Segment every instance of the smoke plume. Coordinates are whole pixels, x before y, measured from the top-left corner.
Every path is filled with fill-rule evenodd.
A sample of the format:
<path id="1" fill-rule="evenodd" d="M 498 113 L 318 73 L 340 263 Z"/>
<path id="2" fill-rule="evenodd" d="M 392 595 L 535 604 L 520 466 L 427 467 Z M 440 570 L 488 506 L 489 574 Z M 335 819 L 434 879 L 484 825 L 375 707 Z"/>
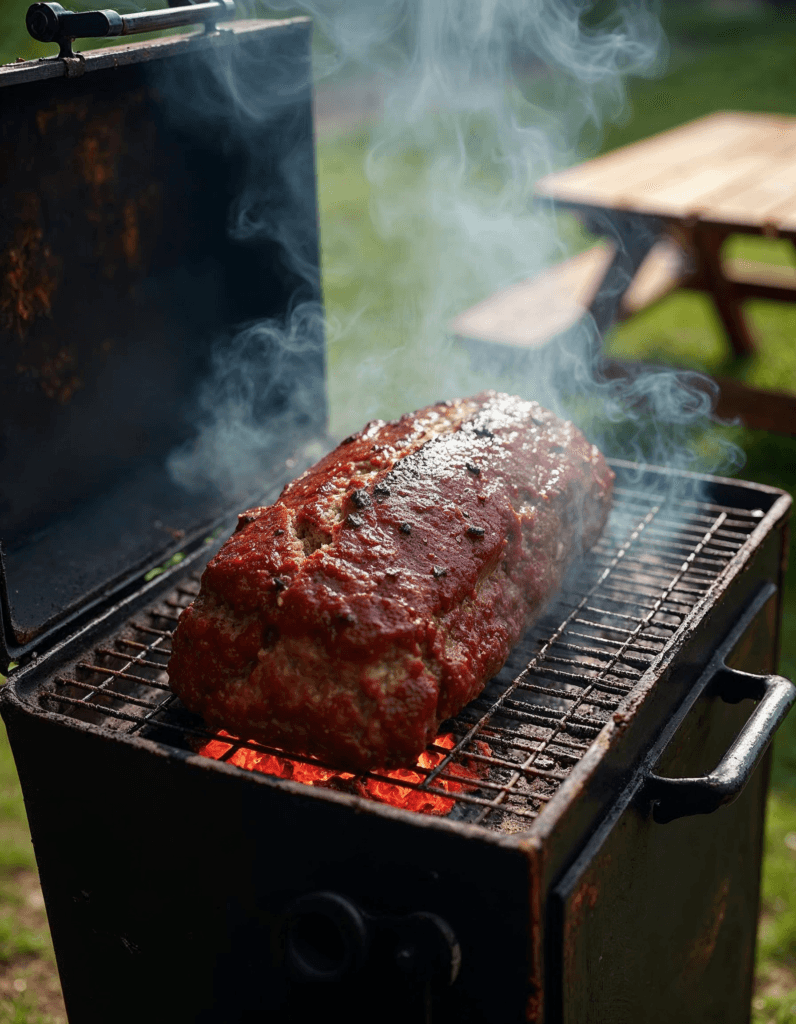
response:
<path id="1" fill-rule="evenodd" d="M 712 404 L 709 387 L 696 386 L 693 376 L 663 370 L 624 381 L 603 379 L 594 360 L 599 340 L 588 318 L 533 359 L 510 358 L 498 347 L 475 367 L 449 331 L 452 318 L 492 292 L 533 276 L 586 243 L 577 224 L 534 202 L 534 184 L 542 175 L 593 154 L 605 122 L 631 116 L 625 88 L 629 77 L 661 73 L 667 48 L 654 7 L 643 0 L 621 0 L 609 5 L 569 0 L 315 0 L 284 4 L 269 5 L 278 16 L 306 12 L 316 22 L 315 83 L 367 78 L 383 92 L 383 116 L 359 136 L 362 185 L 369 195 L 372 240 L 393 257 L 388 282 L 370 277 L 357 230 L 324 239 L 327 290 L 347 298 L 327 307 L 332 436 L 342 436 L 374 417 L 395 415 L 433 401 L 496 386 L 535 399 L 582 424 L 596 443 L 642 462 L 715 471 L 737 462 L 737 452 L 706 433 Z M 249 412 L 262 386 L 258 347 L 265 337 L 270 352 L 300 346 L 302 326 L 321 312 L 305 305 L 300 285 L 284 319 L 244 328 L 239 335 L 219 340 L 213 374 L 199 399 L 198 444 L 171 456 L 171 473 L 186 486 L 200 477 L 223 488 L 256 470 L 269 446 L 268 430 L 281 431 L 283 423 L 266 426 Z M 299 279 L 311 283 L 314 271 L 290 212 L 301 191 L 290 187 L 302 170 L 285 161 L 275 181 L 266 179 L 262 155 L 252 146 L 247 179 L 230 212 L 230 232 L 235 239 L 275 241 Z M 268 122 L 305 83 L 294 66 L 280 69 L 277 88 L 257 90 L 232 60 L 219 56 L 208 70 L 209 94 L 193 99 L 205 122 L 211 109 L 227 131 L 245 139 L 253 124 Z M 353 143 L 341 148 L 347 160 L 357 150 Z M 296 402 L 307 402 L 297 381 Z"/>

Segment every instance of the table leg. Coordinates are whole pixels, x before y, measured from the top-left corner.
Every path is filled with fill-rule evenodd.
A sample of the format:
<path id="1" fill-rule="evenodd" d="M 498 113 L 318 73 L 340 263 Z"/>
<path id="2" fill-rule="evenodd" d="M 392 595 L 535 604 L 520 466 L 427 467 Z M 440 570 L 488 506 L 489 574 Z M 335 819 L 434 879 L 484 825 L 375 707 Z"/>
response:
<path id="1" fill-rule="evenodd" d="M 740 299 L 736 295 L 732 282 L 725 277 L 721 259 L 721 248 L 731 232 L 713 228 L 698 223 L 694 226 L 691 236 L 693 249 L 698 262 L 698 271 L 704 280 L 705 287 L 711 296 L 735 354 L 744 357 L 754 354 L 756 347 L 748 327 Z"/>
<path id="2" fill-rule="evenodd" d="M 645 218 L 613 214 L 599 221 L 592 220 L 589 226 L 594 232 L 604 234 L 615 244 L 616 250 L 613 260 L 609 265 L 589 307 L 600 337 L 618 320 L 621 302 L 641 265 L 661 235 L 660 225 Z"/>

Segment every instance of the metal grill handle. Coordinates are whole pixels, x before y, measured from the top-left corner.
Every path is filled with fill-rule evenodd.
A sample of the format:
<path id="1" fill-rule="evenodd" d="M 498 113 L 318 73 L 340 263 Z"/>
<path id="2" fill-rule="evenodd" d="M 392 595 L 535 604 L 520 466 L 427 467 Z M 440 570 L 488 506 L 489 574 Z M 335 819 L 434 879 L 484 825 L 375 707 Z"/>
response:
<path id="1" fill-rule="evenodd" d="M 735 800 L 741 793 L 796 698 L 796 685 L 779 675 L 759 676 L 721 666 L 712 681 L 722 699 L 729 703 L 736 703 L 744 699 L 757 699 L 759 703 L 716 769 L 706 776 L 694 778 L 665 778 L 649 772 L 643 795 L 653 801 L 653 819 L 663 824 L 684 816 L 710 813 Z"/>
<path id="2" fill-rule="evenodd" d="M 31 36 L 41 42 L 57 42 L 60 47 L 59 57 L 74 57 L 72 42 L 77 38 L 117 36 L 164 30 L 203 22 L 207 31 L 215 30 L 217 21 L 235 17 L 235 0 L 212 0 L 194 4 L 192 0 L 187 0 L 186 5 L 163 10 L 147 11 L 123 15 L 113 10 L 71 12 L 54 2 L 40 2 L 32 4 L 27 11 L 26 26 Z"/>

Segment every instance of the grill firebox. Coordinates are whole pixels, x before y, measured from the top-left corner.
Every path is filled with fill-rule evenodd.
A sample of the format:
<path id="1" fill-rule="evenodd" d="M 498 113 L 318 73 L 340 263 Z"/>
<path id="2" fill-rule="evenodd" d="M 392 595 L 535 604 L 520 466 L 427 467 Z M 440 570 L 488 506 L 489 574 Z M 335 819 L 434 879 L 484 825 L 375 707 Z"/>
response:
<path id="1" fill-rule="evenodd" d="M 375 771 L 359 778 L 336 776 L 350 791 L 368 797 L 365 779 L 444 798 L 452 817 L 506 833 L 521 830 L 537 817 L 607 722 L 675 636 L 693 607 L 707 595 L 758 526 L 763 510 L 725 507 L 695 500 L 670 500 L 620 485 L 606 531 L 577 574 L 481 696 L 440 729 L 456 739 L 452 749 L 434 744 L 428 749 L 442 759 L 433 767 L 416 766 L 417 781 L 400 781 Z M 198 593 L 197 575 L 182 582 L 158 604 L 133 618 L 119 634 L 61 675 L 40 696 L 42 707 L 130 735 L 147 736 L 188 750 L 222 735 L 208 731 L 199 718 L 186 711 L 169 689 L 165 668 L 170 652 L 170 636 L 180 612 Z M 285 757 L 283 751 L 257 743 L 239 741 L 228 746 L 224 761 L 242 750 Z M 450 770 L 458 765 L 481 777 L 461 788 L 463 775 Z M 311 757 L 291 760 L 324 769 L 336 767 Z M 458 786 L 458 793 L 441 785 L 446 781 Z"/>

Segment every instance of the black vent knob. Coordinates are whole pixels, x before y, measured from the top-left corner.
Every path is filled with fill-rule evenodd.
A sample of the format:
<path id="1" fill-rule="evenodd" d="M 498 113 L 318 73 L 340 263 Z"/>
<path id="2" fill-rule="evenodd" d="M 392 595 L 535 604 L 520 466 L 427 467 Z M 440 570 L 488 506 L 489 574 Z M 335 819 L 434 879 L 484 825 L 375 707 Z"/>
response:
<path id="1" fill-rule="evenodd" d="M 461 962 L 461 950 L 455 934 L 447 922 L 434 913 L 417 912 L 397 921 L 395 927 L 398 939 L 395 949 L 395 962 L 399 972 L 416 983 L 431 983 L 444 987 L 453 984 L 459 973 Z"/>
<path id="2" fill-rule="evenodd" d="M 26 25 L 30 35 L 40 42 L 61 42 L 66 39 L 115 36 L 121 34 L 124 28 L 123 17 L 113 10 L 103 10 L 80 12 L 72 12 L 65 9 L 58 3 L 40 2 L 31 5 L 26 14 Z"/>
<path id="3" fill-rule="evenodd" d="M 53 42 L 61 35 L 60 22 L 60 16 L 68 12 L 58 3 L 32 3 L 26 14 L 26 26 L 29 33 L 33 38 L 41 42 Z"/>
<path id="4" fill-rule="evenodd" d="M 301 897 L 294 902 L 288 912 L 286 923 L 286 952 L 287 964 L 293 976 L 303 981 L 322 982 L 337 982 L 355 973 L 366 960 L 370 945 L 369 929 L 363 913 L 347 898 L 331 892 L 318 892 Z"/>
<path id="5" fill-rule="evenodd" d="M 353 976 L 367 963 L 367 969 L 383 977 L 386 983 L 394 984 L 399 978 L 409 983 L 412 991 L 444 989 L 453 984 L 460 972 L 461 952 L 456 935 L 445 920 L 433 913 L 417 912 L 401 915 L 375 915 L 364 911 L 348 898 L 333 892 L 323 891 L 302 896 L 289 907 L 285 921 L 285 951 L 288 970 L 294 979 L 304 982 L 340 982 Z"/>

